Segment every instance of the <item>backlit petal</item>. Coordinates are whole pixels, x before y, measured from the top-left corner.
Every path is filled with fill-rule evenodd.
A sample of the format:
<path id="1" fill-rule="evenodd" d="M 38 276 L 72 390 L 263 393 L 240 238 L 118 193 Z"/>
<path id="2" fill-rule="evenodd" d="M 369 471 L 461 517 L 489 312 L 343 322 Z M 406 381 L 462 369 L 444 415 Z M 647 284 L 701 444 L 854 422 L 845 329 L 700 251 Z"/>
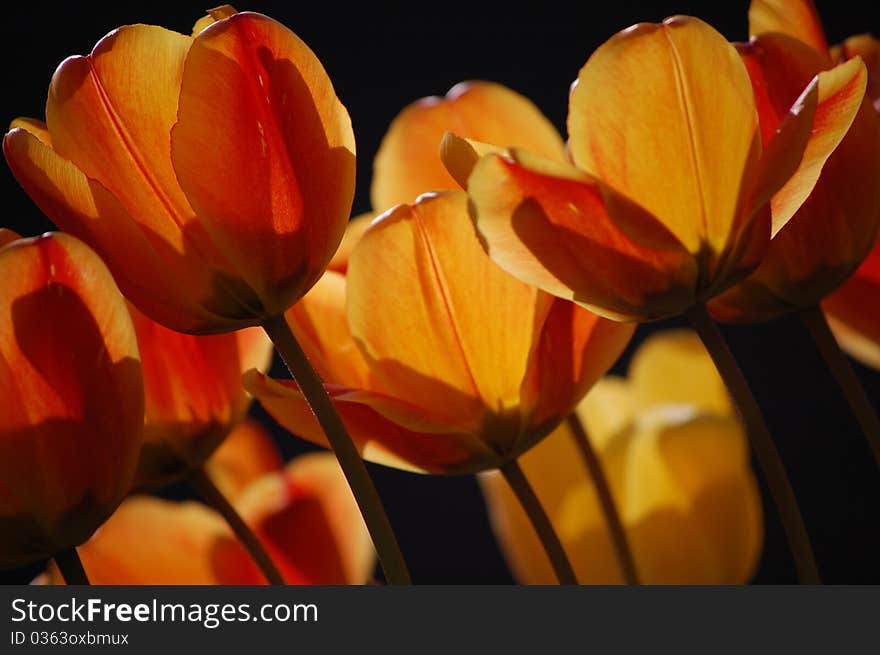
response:
<path id="1" fill-rule="evenodd" d="M 327 383 L 359 388 L 367 386 L 369 377 L 368 365 L 353 339 L 349 328 L 346 305 L 346 292 L 347 282 L 345 276 L 334 271 L 327 271 L 311 290 L 284 314 L 288 324 L 321 378 Z"/>
<path id="2" fill-rule="evenodd" d="M 339 247 L 328 265 L 328 270 L 335 271 L 344 275 L 346 273 L 350 256 L 353 249 L 376 216 L 375 212 L 366 212 L 355 217 L 350 220 L 347 227 Z"/>
<path id="3" fill-rule="evenodd" d="M 600 317 L 585 309 L 565 300 L 555 299 L 542 328 L 540 338 L 533 354 L 532 367 L 537 378 L 538 400 L 531 422 L 536 427 L 549 422 L 553 423 L 567 416 L 588 391 L 610 369 L 620 356 L 632 337 L 636 324 L 615 322 Z"/>
<path id="4" fill-rule="evenodd" d="M 691 331 L 675 329 L 653 333 L 641 343 L 631 359 L 628 372 L 633 397 L 640 408 L 644 409 L 663 404 L 691 404 L 704 411 L 725 416 L 733 415 L 733 409 L 723 381 L 717 371 L 711 358 L 697 335 Z"/>
<path id="5" fill-rule="evenodd" d="M 206 336 L 194 336 L 172 331 L 155 322 L 131 307 L 143 363 L 146 397 L 145 440 L 138 477 L 139 486 L 153 486 L 181 476 L 192 469 L 200 468 L 230 431 L 244 416 L 251 402 L 241 383 L 242 372 L 255 368 L 264 371 L 268 368 L 271 355 L 271 343 L 260 328 L 251 328 L 246 331 Z"/>
<path id="6" fill-rule="evenodd" d="M 219 317 L 197 302 L 211 292 L 206 285 L 202 294 L 196 290 L 200 282 L 209 283 L 198 276 L 189 277 L 186 266 L 176 267 L 177 259 L 162 257 L 166 252 L 161 242 L 142 230 L 118 200 L 100 183 L 85 176 L 80 170 L 49 147 L 28 126 L 15 128 L 5 136 L 3 143 L 6 159 L 17 179 L 37 205 L 56 225 L 88 242 L 117 273 L 116 278 L 123 292 L 152 316 L 166 323 L 176 323 L 181 329 L 193 327 L 200 321 L 214 321 Z M 169 292 L 158 299 L 153 284 L 160 285 Z M 189 324 L 180 325 L 181 315 L 192 317 Z M 181 278 L 188 281 L 185 285 L 180 283 Z"/>
<path id="7" fill-rule="evenodd" d="M 880 370 L 880 314 L 877 310 L 880 296 L 880 249 L 876 245 L 873 251 L 853 276 L 840 288 L 823 301 L 822 306 L 830 325 L 842 348 L 850 355 L 864 364 Z"/>
<path id="8" fill-rule="evenodd" d="M 370 371 L 390 395 L 427 410 L 436 417 L 445 417 L 451 425 L 476 428 L 487 412 L 503 421 L 519 421 L 520 390 L 535 337 L 538 291 L 506 274 L 483 251 L 468 215 L 467 196 L 461 191 L 422 197 L 414 206 L 402 205 L 375 222 L 352 254 L 348 273 L 348 309 L 351 331 L 370 365 Z"/>
<path id="9" fill-rule="evenodd" d="M 507 271 L 521 279 L 559 297 L 572 299 L 603 315 L 617 319 L 651 318 L 678 313 L 692 304 L 697 281 L 695 260 L 653 216 L 578 169 L 536 159 L 516 149 L 510 158 L 489 155 L 480 160 L 469 180 L 469 194 L 474 205 L 476 228 L 484 239 L 490 256 Z"/>
<path id="10" fill-rule="evenodd" d="M 93 585 L 213 585 L 222 583 L 219 569 L 227 571 L 233 562 L 243 571 L 249 568 L 248 556 L 233 539 L 226 524 L 220 516 L 203 505 L 194 502 L 178 503 L 146 496 L 133 496 L 77 551 Z M 235 556 L 228 552 L 221 555 L 215 545 L 221 540 Z"/>
<path id="11" fill-rule="evenodd" d="M 674 17 L 659 25 L 640 24 L 618 34 L 596 50 L 582 69 L 571 95 L 568 121 L 570 153 L 575 164 L 627 196 L 658 218 L 693 253 L 711 259 L 722 255 L 736 234 L 731 233 L 738 214 L 741 183 L 744 174 L 756 163 L 759 151 L 755 146 L 758 119 L 748 75 L 734 48 L 710 26 L 696 18 Z"/>
<path id="12" fill-rule="evenodd" d="M 443 137 L 440 148 L 440 157 L 447 171 L 454 179 L 460 188 L 467 189 L 470 176 L 479 159 L 488 154 L 509 154 L 505 148 L 500 147 L 470 139 L 462 138 L 451 132 L 447 132 Z"/>
<path id="13" fill-rule="evenodd" d="M 348 114 L 334 93 L 329 77 L 314 54 L 294 33 L 276 21 L 258 14 L 239 12 L 199 32 L 187 54 L 180 92 L 180 105 L 171 139 L 171 154 L 177 178 L 204 227 L 258 293 L 269 314 L 282 313 L 316 281 L 339 245 L 348 220 L 354 191 L 354 139 Z"/>
<path id="14" fill-rule="evenodd" d="M 0 552 L 0 568 L 24 564 L 80 543 L 116 509 L 130 487 L 141 445 L 143 413 L 143 382 L 135 333 L 124 302 L 108 270 L 93 251 L 70 235 L 53 233 L 40 237 L 15 241 L 0 249 L 0 411 Z"/>
<path id="15" fill-rule="evenodd" d="M 366 584 L 371 578 L 376 562 L 370 537 L 352 493 L 334 456 L 328 453 L 312 453 L 295 458 L 283 471 L 265 476 L 250 486 L 236 502 L 236 508 L 261 539 L 288 584 Z"/>
<path id="16" fill-rule="evenodd" d="M 748 11 L 750 36 L 759 36 L 767 33 L 776 32 L 786 34 L 802 41 L 824 56 L 828 54 L 828 45 L 819 15 L 812 0 L 752 0 Z"/>
<path id="17" fill-rule="evenodd" d="M 251 484 L 263 476 L 280 470 L 283 465 L 282 457 L 271 436 L 259 421 L 252 419 L 246 419 L 233 430 L 207 462 L 205 468 L 208 474 L 226 498 L 233 499 Z"/>
<path id="18" fill-rule="evenodd" d="M 772 201 L 773 221 L 772 236 L 776 236 L 812 192 L 827 160 L 845 137 L 862 104 L 867 82 L 867 71 L 860 59 L 853 59 L 827 71 L 818 74 L 818 92 L 817 105 L 812 125 L 812 132 L 798 169 L 781 190 L 775 194 Z"/>
<path id="19" fill-rule="evenodd" d="M 467 473 L 486 468 L 496 467 L 503 463 L 499 455 L 491 451 L 473 435 L 455 432 L 438 424 L 434 424 L 417 408 L 380 394 L 337 387 L 327 387 L 337 409 L 362 456 L 369 461 L 415 472 L 446 473 Z M 278 423 L 293 434 L 323 446 L 327 446 L 326 438 L 308 406 L 292 381 L 275 380 L 252 371 L 244 377 L 246 387 Z"/>
<path id="20" fill-rule="evenodd" d="M 624 522 L 641 581 L 648 584 L 741 584 L 748 581 L 757 564 L 762 538 L 760 499 L 754 477 L 748 468 L 744 435 L 732 420 L 703 416 L 672 407 L 665 412 L 636 420 L 630 427 L 601 443 L 600 456 Z M 521 458 L 521 465 L 548 512 L 582 584 L 620 584 L 621 576 L 595 494 L 568 429 L 563 426 Z M 492 472 L 480 477 L 493 525 L 505 555 L 520 583 L 551 584 L 556 580 L 527 518 L 500 476 Z"/>
<path id="21" fill-rule="evenodd" d="M 497 83 L 474 81 L 457 84 L 442 98 L 436 96 L 424 98 L 409 105 L 395 118 L 383 140 L 375 160 L 371 196 L 374 210 L 383 211 L 401 203 L 413 203 L 419 195 L 426 192 L 455 189 L 459 186 L 443 165 L 439 156 L 441 141 L 448 130 L 463 138 L 472 139 L 502 147 L 517 146 L 554 161 L 564 161 L 564 144 L 557 131 L 532 102 L 515 92 Z"/>

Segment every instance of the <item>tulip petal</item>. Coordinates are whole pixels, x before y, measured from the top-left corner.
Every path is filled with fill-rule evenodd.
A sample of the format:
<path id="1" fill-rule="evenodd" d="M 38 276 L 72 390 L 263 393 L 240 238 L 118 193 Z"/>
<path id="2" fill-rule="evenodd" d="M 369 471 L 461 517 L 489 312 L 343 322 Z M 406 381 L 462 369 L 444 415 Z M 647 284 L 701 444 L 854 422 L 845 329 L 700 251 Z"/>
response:
<path id="1" fill-rule="evenodd" d="M 673 17 L 660 25 L 640 24 L 616 35 L 595 51 L 581 71 L 571 94 L 568 122 L 570 151 L 573 163 L 629 197 L 659 219 L 691 252 L 705 257 L 721 256 L 729 242 L 738 213 L 741 178 L 758 161 L 755 143 L 758 121 L 748 75 L 734 48 L 708 24 L 691 17 Z"/>
<path id="2" fill-rule="evenodd" d="M 880 112 L 880 40 L 868 34 L 863 34 L 848 38 L 840 47 L 840 55 L 843 60 L 851 59 L 857 56 L 861 57 L 866 66 L 868 74 L 868 83 L 867 94 L 872 100 L 876 110 Z"/>
<path id="3" fill-rule="evenodd" d="M 363 234 L 370 226 L 376 215 L 374 212 L 366 212 L 355 217 L 350 220 L 339 247 L 327 267 L 328 270 L 334 271 L 343 275 L 347 272 L 348 264 L 351 253 Z"/>
<path id="4" fill-rule="evenodd" d="M 232 538 L 227 526 L 221 517 L 203 505 L 194 502 L 178 503 L 146 496 L 131 496 L 91 539 L 77 549 L 92 584 L 99 585 L 215 585 L 221 583 L 220 569 L 227 570 L 234 561 L 240 570 L 247 570 L 249 565 L 248 556 Z M 221 567 L 215 544 L 221 540 L 227 543 L 229 551 L 223 555 Z"/>
<path id="5" fill-rule="evenodd" d="M 199 283 L 200 275 L 189 276 L 188 269 L 175 267 L 174 259 L 163 258 L 160 242 L 151 238 L 150 232 L 143 232 L 123 206 L 100 182 L 88 178 L 76 167 L 45 144 L 38 134 L 30 133 L 30 126 L 15 128 L 5 136 L 3 143 L 4 154 L 15 176 L 40 209 L 57 225 L 88 242 L 117 273 L 116 279 L 127 297 L 136 298 L 139 305 L 153 317 L 166 323 L 179 322 L 179 315 L 192 316 L 197 321 L 215 321 L 219 316 L 194 301 L 198 295 L 185 292 Z M 158 299 L 150 283 L 158 281 L 169 292 Z M 179 280 L 188 280 L 184 286 Z"/>
<path id="6" fill-rule="evenodd" d="M 236 508 L 248 524 L 254 527 L 288 584 L 365 584 L 371 579 L 375 564 L 375 555 L 370 537 L 352 493 L 334 456 L 328 453 L 312 453 L 295 458 L 283 471 L 265 476 L 250 486 L 235 503 Z"/>
<path id="7" fill-rule="evenodd" d="M 872 245 L 880 220 L 880 193 L 868 191 L 880 172 L 880 152 L 874 145 L 880 138 L 880 121 L 868 98 L 858 100 L 864 84 L 864 75 L 855 59 L 847 63 L 854 76 L 846 83 L 829 76 L 844 72 L 840 69 L 819 73 L 816 111 L 811 132 L 800 166 L 788 183 L 772 200 L 774 238 L 758 269 L 744 282 L 711 301 L 709 307 L 716 319 L 737 322 L 750 322 L 769 319 L 786 312 L 814 305 L 850 275 Z M 797 92 L 797 87 L 820 69 L 823 60 L 811 48 L 784 35 L 770 34 L 753 40 L 743 51 L 756 88 L 764 90 L 767 101 L 762 116 L 762 127 L 775 128 L 777 109 L 784 106 Z M 850 125 L 843 124 L 855 112 Z"/>
<path id="8" fill-rule="evenodd" d="M 535 336 L 538 291 L 506 274 L 483 251 L 470 220 L 464 191 L 423 196 L 414 206 L 401 205 L 376 221 L 353 252 L 348 273 L 348 314 L 352 333 L 369 364 L 371 373 L 391 395 L 446 419 L 450 425 L 476 429 L 487 411 L 501 422 L 519 421 L 520 391 Z"/>
<path id="9" fill-rule="evenodd" d="M 356 388 L 365 387 L 369 378 L 369 366 L 357 346 L 350 332 L 346 310 L 346 278 L 341 274 L 328 270 L 311 290 L 284 315 L 288 324 L 321 378 L 328 383 Z"/>
<path id="10" fill-rule="evenodd" d="M 628 372 L 632 393 L 638 406 L 644 408 L 666 404 L 691 404 L 704 411 L 722 416 L 733 416 L 733 409 L 725 385 L 717 371 L 711 358 L 697 335 L 690 330 L 665 330 L 651 335 L 643 341 L 631 359 Z"/>
<path id="11" fill-rule="evenodd" d="M 52 147 L 50 134 L 47 126 L 45 122 L 40 120 L 26 117 L 20 117 L 13 120 L 10 124 L 9 131 L 11 131 L 19 128 L 24 130 L 39 139 L 42 143 L 50 148 Z"/>
<path id="12" fill-rule="evenodd" d="M 661 224 L 648 213 L 590 176 L 574 168 L 536 159 L 519 150 L 513 150 L 511 158 L 489 155 L 480 160 L 469 180 L 469 194 L 474 205 L 476 229 L 485 240 L 489 254 L 501 267 L 526 282 L 557 296 L 574 300 L 601 315 L 619 320 L 656 317 L 680 312 L 692 303 L 696 284 L 696 267 L 693 258 Z"/>
<path id="13" fill-rule="evenodd" d="M 178 180 L 208 233 L 235 262 L 236 267 L 259 293 L 269 314 L 280 314 L 314 284 L 340 242 L 349 216 L 354 190 L 354 139 L 348 114 L 334 93 L 330 80 L 313 52 L 290 30 L 266 16 L 246 12 L 233 15 L 199 32 L 188 52 L 180 90 L 180 104 L 171 140 L 171 155 Z"/>
<path id="14" fill-rule="evenodd" d="M 567 416 L 590 388 L 600 380 L 618 359 L 628 344 L 636 328 L 636 323 L 622 323 L 610 321 L 572 303 L 561 299 L 555 299 L 544 323 L 539 340 L 534 351 L 529 371 L 534 371 L 537 382 L 538 396 L 537 405 L 532 417 L 532 424 L 536 426 L 557 422 Z"/>
<path id="15" fill-rule="evenodd" d="M 33 239 L 16 240 L 0 250 L 0 323 L 0 395 L 4 423 L 0 429 L 0 531 L 6 538 L 0 541 L 0 568 L 24 564 L 80 543 L 115 509 L 130 487 L 141 445 L 143 413 L 143 383 L 135 333 L 122 298 L 108 270 L 93 251 L 70 235 L 52 233 Z"/>
<path id="16" fill-rule="evenodd" d="M 444 134 L 453 130 L 458 136 L 504 147 L 517 146 L 551 160 L 564 161 L 564 143 L 556 130 L 531 101 L 500 84 L 478 81 L 457 84 L 443 98 L 433 97 L 424 98 L 409 105 L 395 118 L 381 144 L 375 159 L 371 196 L 373 209 L 384 211 L 398 204 L 414 202 L 418 196 L 426 192 L 455 189 L 459 186 L 444 166 L 438 154 Z"/>
<path id="17" fill-rule="evenodd" d="M 828 45 L 819 15 L 812 0 L 752 0 L 748 12 L 750 37 L 774 32 L 786 34 L 805 43 L 827 58 Z"/>
<path id="18" fill-rule="evenodd" d="M 488 449 L 482 442 L 465 433 L 457 433 L 442 425 L 434 423 L 419 408 L 408 406 L 401 401 L 375 393 L 328 386 L 328 390 L 344 423 L 363 457 L 370 461 L 413 472 L 443 474 L 470 473 L 483 468 L 498 467 L 502 462 L 502 457 Z M 251 371 L 244 378 L 245 386 L 259 401 L 265 410 L 283 427 L 294 434 L 322 446 L 328 445 L 324 434 L 294 382 L 275 380 Z"/>
<path id="19" fill-rule="evenodd" d="M 848 354 L 867 366 L 880 370 L 880 315 L 877 311 L 877 299 L 880 295 L 880 248 L 876 247 L 854 275 L 837 290 L 823 301 L 822 306 L 831 327 L 841 346 Z"/>
<path id="20" fill-rule="evenodd" d="M 762 525 L 760 498 L 754 477 L 748 468 L 744 435 L 732 419 L 696 415 L 680 407 L 656 414 L 650 420 L 638 419 L 609 438 L 594 440 L 625 525 L 641 582 L 648 584 L 743 584 L 753 573 L 760 553 Z M 568 428 L 563 426 L 522 457 L 521 465 L 544 505 L 575 569 L 579 582 L 590 584 L 619 584 L 622 580 L 598 502 Z M 515 497 L 497 473 L 480 475 L 480 481 L 502 550 L 519 582 L 527 584 L 553 584 L 554 576 L 542 548 Z"/>
<path id="21" fill-rule="evenodd" d="M 800 207 L 814 189 L 825 163 L 847 134 L 862 104 L 867 82 L 867 71 L 861 59 L 853 59 L 827 71 L 818 74 L 818 91 L 817 104 L 812 123 L 812 131 L 797 171 L 773 197 L 772 203 L 773 223 L 771 236 L 775 237 Z"/>
<path id="22" fill-rule="evenodd" d="M 507 149 L 470 139 L 462 138 L 451 132 L 445 132 L 440 145 L 440 157 L 447 171 L 454 179 L 459 187 L 466 190 L 468 186 L 468 181 L 473 170 L 480 158 L 489 154 L 508 154 Z"/>
<path id="23" fill-rule="evenodd" d="M 9 229 L 5 228 L 0 228 L 0 248 L 21 238 L 21 236 L 15 232 Z"/>
<path id="24" fill-rule="evenodd" d="M 225 261 L 214 243 L 195 225 L 192 208 L 180 188 L 169 155 L 171 129 L 177 119 L 178 103 L 184 58 L 192 42 L 191 38 L 156 26 L 132 25 L 111 32 L 98 43 L 88 57 L 70 57 L 60 66 L 53 77 L 46 106 L 46 114 L 53 147 L 59 155 L 75 164 L 89 179 L 96 180 L 115 196 L 156 247 L 165 243 L 165 258 L 180 260 L 175 263 L 185 271 L 188 284 L 198 279 L 210 289 L 211 281 L 204 262 L 218 265 Z M 205 261 L 197 262 L 181 257 L 187 250 L 196 253 Z M 223 264 L 223 271 L 232 275 L 235 271 Z"/>
<path id="25" fill-rule="evenodd" d="M 234 499 L 239 495 L 251 484 L 267 474 L 278 471 L 283 467 L 283 461 L 281 455 L 272 438 L 260 422 L 253 419 L 244 419 L 229 435 L 206 463 L 205 470 L 226 498 Z"/>
<path id="26" fill-rule="evenodd" d="M 154 486 L 168 481 L 202 465 L 235 425 L 243 418 L 251 402 L 241 383 L 243 372 L 256 368 L 265 371 L 269 365 L 272 349 L 271 343 L 260 328 L 251 328 L 245 331 L 205 336 L 193 336 L 170 330 L 130 307 L 142 356 L 146 397 L 145 438 L 138 478 L 138 486 Z"/>

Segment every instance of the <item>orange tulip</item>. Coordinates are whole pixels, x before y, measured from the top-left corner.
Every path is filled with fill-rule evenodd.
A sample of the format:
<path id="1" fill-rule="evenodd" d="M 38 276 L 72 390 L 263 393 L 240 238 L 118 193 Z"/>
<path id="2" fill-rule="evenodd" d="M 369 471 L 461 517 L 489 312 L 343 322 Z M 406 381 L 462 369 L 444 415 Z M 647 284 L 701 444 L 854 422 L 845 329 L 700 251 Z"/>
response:
<path id="1" fill-rule="evenodd" d="M 771 204 L 774 220 L 774 236 L 762 263 L 747 279 L 712 301 L 708 306 L 715 317 L 723 321 L 751 322 L 769 319 L 788 312 L 813 307 L 848 278 L 864 259 L 874 243 L 880 221 L 880 190 L 876 183 L 880 173 L 880 115 L 875 110 L 869 96 L 865 95 L 845 137 L 827 160 L 815 171 L 816 183 L 812 189 L 801 189 L 791 182 L 773 197 Z M 762 135 L 766 146 L 779 124 L 782 114 L 814 75 L 832 66 L 827 49 L 818 50 L 788 34 L 758 32 L 761 26 L 768 27 L 766 2 L 754 2 L 750 14 L 753 20 L 751 41 L 738 47 L 751 77 L 758 103 Z M 820 24 L 811 20 L 795 33 L 819 47 L 826 41 Z M 786 215 L 793 194 L 806 200 L 782 227 L 777 227 L 779 215 Z M 857 83 L 860 90 L 866 83 L 866 75 L 839 89 L 838 94 L 851 96 L 847 103 L 857 103 L 860 95 L 849 88 Z M 817 127 L 838 117 L 824 115 L 820 107 L 815 120 Z M 812 3 L 788 3 L 788 9 L 805 8 Z M 803 11 L 804 19 L 814 14 Z M 811 146 L 804 156 L 811 157 Z"/>
<path id="2" fill-rule="evenodd" d="M 126 296 L 148 316 L 175 330 L 196 333 L 224 332 L 255 325 L 282 314 L 317 281 L 339 244 L 347 222 L 354 191 L 354 140 L 349 118 L 319 60 L 295 34 L 269 17 L 222 7 L 198 23 L 192 37 L 148 25 L 122 26 L 99 41 L 90 55 L 65 59 L 52 78 L 46 108 L 46 122 L 17 119 L 4 140 L 4 151 L 12 171 L 33 200 L 59 227 L 82 238 L 102 255 Z"/>
<path id="3" fill-rule="evenodd" d="M 82 544 L 116 508 L 130 489 L 141 447 L 144 404 L 143 381 L 135 333 L 123 299 L 106 267 L 92 250 L 70 235 L 50 233 L 33 239 L 12 240 L 14 234 L 6 230 L 0 237 L 6 244 L 0 251 L 0 398 L 0 568 L 13 568 Z"/>
<path id="4" fill-rule="evenodd" d="M 344 275 L 329 271 L 309 294 L 286 314 L 287 321 L 323 379 L 359 449 L 367 459 L 398 467 L 430 473 L 462 473 L 497 467 L 531 447 L 563 420 L 589 387 L 612 365 L 632 335 L 632 327 L 608 322 L 566 301 L 556 300 L 502 272 L 486 255 L 475 235 L 467 212 L 467 196 L 461 191 L 424 195 L 413 205 L 400 205 L 375 221 L 356 244 Z M 245 375 L 246 386 L 272 415 L 291 432 L 320 444 L 326 442 L 295 385 L 251 372 Z"/>
<path id="5" fill-rule="evenodd" d="M 841 44 L 829 48 L 828 43 L 820 17 L 812 0 L 752 0 L 749 9 L 749 28 L 750 36 L 758 36 L 769 33 L 782 33 L 797 39 L 810 46 L 825 57 L 830 62 L 843 62 L 858 56 L 865 62 L 868 74 L 868 96 L 872 98 L 876 108 L 880 111 L 880 40 L 867 33 L 849 37 Z"/>
<path id="6" fill-rule="evenodd" d="M 640 579 L 645 584 L 744 584 L 751 578 L 760 557 L 763 529 L 760 493 L 749 463 L 747 441 L 711 359 L 693 333 L 677 330 L 658 333 L 648 338 L 633 355 L 627 380 L 609 375 L 598 383 L 576 410 L 586 426 L 602 462 L 631 547 Z M 567 423 L 521 458 L 520 463 L 548 514 L 582 584 L 621 584 L 622 578 L 596 494 Z M 523 584 L 553 584 L 556 578 L 528 519 L 501 476 L 493 472 L 479 476 L 494 529 L 515 577 Z"/>
<path id="7" fill-rule="evenodd" d="M 252 369 L 267 370 L 271 360 L 272 346 L 264 332 L 258 328 L 250 328 L 232 333 L 204 336 L 194 336 L 172 331 L 151 320 L 129 305 L 137 335 L 142 361 L 146 400 L 144 443 L 136 483 L 137 487 L 158 487 L 200 468 L 217 447 L 246 414 L 252 399 L 244 389 L 241 379 L 243 372 Z"/>
<path id="8" fill-rule="evenodd" d="M 467 180 L 476 225 L 492 258 L 516 277 L 560 297 L 568 298 L 615 320 L 648 320 L 679 314 L 727 289 L 757 267 L 766 252 L 771 235 L 770 198 L 784 186 L 795 189 L 772 222 L 778 232 L 815 184 L 816 172 L 843 138 L 861 101 L 866 70 L 857 60 L 818 75 L 802 92 L 765 148 L 762 144 L 758 110 L 747 69 L 734 47 L 706 23 L 691 17 L 673 17 L 659 25 L 640 24 L 619 33 L 595 51 L 581 71 L 571 93 L 568 117 L 570 164 L 553 163 L 520 149 L 482 157 Z"/>
<path id="9" fill-rule="evenodd" d="M 823 301 L 822 306 L 829 324 L 840 345 L 848 354 L 866 365 L 880 370 L 880 313 L 877 309 L 880 298 L 880 243 L 878 243 L 865 261 L 852 277 L 841 287 Z"/>
<path id="10" fill-rule="evenodd" d="M 288 584 L 364 584 L 369 580 L 376 562 L 370 540 L 342 473 L 331 454 L 302 455 L 280 470 L 280 457 L 266 432 L 255 422 L 244 422 L 231 435 L 208 466 L 221 487 L 233 479 L 246 484 L 234 500 L 238 510 L 267 546 Z M 221 517 L 205 506 L 194 502 L 177 503 L 145 496 L 132 496 L 78 551 L 93 584 L 263 584 L 264 580 Z M 49 570 L 48 582 L 60 581 L 54 567 Z"/>
<path id="11" fill-rule="evenodd" d="M 859 55 L 866 64 L 869 76 L 867 93 L 874 101 L 875 108 L 880 112 L 880 40 L 866 34 L 850 37 L 841 44 L 829 49 L 821 21 L 813 3 L 808 0 L 754 0 L 749 11 L 750 33 L 756 35 L 771 32 L 779 32 L 801 40 L 832 62 L 845 61 Z M 880 244 L 875 243 L 873 249 L 859 268 L 842 286 L 823 300 L 822 306 L 831 327 L 841 346 L 852 356 L 868 366 L 880 369 L 880 316 L 874 309 L 880 296 Z M 857 193 L 842 190 L 850 188 L 848 181 L 843 181 L 835 199 L 840 203 L 857 203 L 861 197 L 877 197 L 876 183 L 877 173 L 875 168 L 873 179 L 864 179 L 860 173 L 854 173 L 863 185 Z M 876 135 L 872 146 L 869 140 L 863 147 L 872 149 L 875 159 L 879 149 Z"/>
<path id="12" fill-rule="evenodd" d="M 411 203 L 424 192 L 459 189 L 457 181 L 444 166 L 440 158 L 441 143 L 446 132 L 453 131 L 460 137 L 503 147 L 518 146 L 542 157 L 561 162 L 566 160 L 564 143 L 554 126 L 530 100 L 496 82 L 470 81 L 457 84 L 442 98 L 434 96 L 419 99 L 403 109 L 393 121 L 383 139 L 373 164 L 373 178 L 371 186 L 371 199 L 374 210 L 383 211 L 402 203 Z"/>

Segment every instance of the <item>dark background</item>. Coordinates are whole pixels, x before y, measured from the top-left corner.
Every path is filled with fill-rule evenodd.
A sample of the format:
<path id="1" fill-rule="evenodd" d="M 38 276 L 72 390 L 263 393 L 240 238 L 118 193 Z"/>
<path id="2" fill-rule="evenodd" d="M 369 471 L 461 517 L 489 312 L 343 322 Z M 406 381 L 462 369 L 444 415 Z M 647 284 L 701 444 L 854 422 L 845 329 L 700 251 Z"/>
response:
<path id="1" fill-rule="evenodd" d="M 354 212 L 368 211 L 371 162 L 389 122 L 403 106 L 420 97 L 442 93 L 466 78 L 499 81 L 531 98 L 564 133 L 568 88 L 592 50 L 615 32 L 638 21 L 656 21 L 676 13 L 694 14 L 710 22 L 731 40 L 747 39 L 747 1 L 701 2 L 640 2 L 616 0 L 600 3 L 507 2 L 501 5 L 428 3 L 350 5 L 332 2 L 254 2 L 237 4 L 238 9 L 264 12 L 286 24 L 308 43 L 323 62 L 352 117 L 358 147 L 358 181 Z M 725 329 L 761 403 L 790 472 L 811 535 L 824 581 L 831 583 L 880 583 L 880 476 L 854 420 L 799 322 L 788 319 L 757 327 Z M 512 581 L 491 534 L 476 482 L 470 477 L 424 477 L 371 465 L 416 583 L 507 583 Z M 4 8 L 0 58 L 4 63 L 0 123 L 21 115 L 43 118 L 46 93 L 53 69 L 69 54 L 86 54 L 102 35 L 120 25 L 139 22 L 158 24 L 187 33 L 207 6 L 197 3 L 61 3 L 53 5 L 23 1 Z M 856 33 L 880 30 L 871 1 L 817 1 L 831 43 Z M 0 166 L 3 206 L 1 224 L 29 236 L 53 228 L 27 198 L 5 166 Z M 765 499 L 766 544 L 755 583 L 790 583 L 796 581 L 777 517 Z M 857 368 L 872 398 L 880 404 L 880 372 Z M 623 373 L 631 350 L 649 331 L 671 325 L 666 322 L 640 326 L 635 341 L 614 371 Z M 311 447 L 279 431 L 279 442 L 289 456 Z M 0 582 L 28 582 L 36 569 L 0 574 Z M 253 411 L 270 423 L 258 407 Z"/>

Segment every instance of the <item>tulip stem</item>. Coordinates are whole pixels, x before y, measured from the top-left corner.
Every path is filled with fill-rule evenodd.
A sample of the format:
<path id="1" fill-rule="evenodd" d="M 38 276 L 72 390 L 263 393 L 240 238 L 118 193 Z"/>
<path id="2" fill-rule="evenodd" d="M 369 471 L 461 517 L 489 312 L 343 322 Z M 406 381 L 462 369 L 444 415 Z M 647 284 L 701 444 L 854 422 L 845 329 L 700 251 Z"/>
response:
<path id="1" fill-rule="evenodd" d="M 54 556 L 54 560 L 64 580 L 67 585 L 91 585 L 75 547 L 72 547 L 61 551 Z"/>
<path id="2" fill-rule="evenodd" d="M 801 312 L 802 321 L 809 331 L 821 355 L 847 400 L 851 411 L 857 420 L 873 454 L 876 463 L 880 467 L 880 418 L 871 403 L 855 371 L 847 358 L 841 350 L 822 311 L 817 305 Z"/>
<path id="3" fill-rule="evenodd" d="M 610 486 L 599 458 L 593 447 L 582 421 L 576 413 L 572 412 L 567 419 L 568 425 L 572 432 L 575 444 L 578 448 L 593 483 L 608 530 L 624 583 L 628 585 L 639 585 L 639 581 L 634 559 L 621 518 L 611 492 Z"/>
<path id="4" fill-rule="evenodd" d="M 255 534 L 245 522 L 204 470 L 200 469 L 189 476 L 189 482 L 198 495 L 210 506 L 214 508 L 222 516 L 263 574 L 270 585 L 284 585 L 285 581 L 278 569 Z"/>
<path id="5" fill-rule="evenodd" d="M 745 426 L 751 447 L 762 470 L 772 496 L 785 532 L 801 584 L 821 584 L 815 558 L 803 518 L 785 468 L 759 406 L 723 335 L 708 313 L 704 305 L 696 305 L 687 312 L 687 317 L 703 342 L 734 401 Z"/>
<path id="6" fill-rule="evenodd" d="M 356 500 L 377 552 L 386 580 L 390 584 L 412 584 L 406 563 L 380 497 L 363 460 L 320 379 L 284 318 L 280 316 L 266 321 L 262 326 L 287 365 L 288 369 L 322 428 L 331 448 L 336 456 Z"/>
<path id="7" fill-rule="evenodd" d="M 569 560 L 548 516 L 518 463 L 515 459 L 508 462 L 499 469 L 516 496 L 537 534 L 551 563 L 560 584 L 571 585 L 576 585 L 577 581 L 572 567 Z"/>

